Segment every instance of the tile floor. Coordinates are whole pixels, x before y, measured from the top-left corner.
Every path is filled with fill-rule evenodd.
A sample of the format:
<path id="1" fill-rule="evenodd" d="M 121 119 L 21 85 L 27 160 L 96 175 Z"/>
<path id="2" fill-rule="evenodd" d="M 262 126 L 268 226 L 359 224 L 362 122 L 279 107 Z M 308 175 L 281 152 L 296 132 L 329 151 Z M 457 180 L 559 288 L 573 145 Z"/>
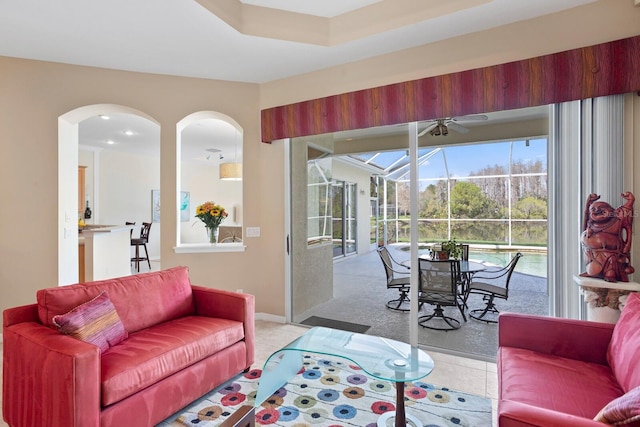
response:
<path id="1" fill-rule="evenodd" d="M 435 365 L 434 371 L 424 380 L 434 385 L 445 386 L 461 391 L 487 397 L 492 400 L 493 416 L 493 426 L 497 426 L 496 416 L 497 410 L 497 368 L 495 363 L 488 362 L 429 351 L 430 356 L 434 359 Z M 261 367 L 270 354 L 292 341 L 307 330 L 307 328 L 289 324 L 283 324 L 264 321 L 256 321 L 256 359 L 255 366 Z"/>
<path id="2" fill-rule="evenodd" d="M 494 426 L 496 425 L 497 383 L 496 365 L 492 363 L 439 353 L 429 352 L 435 363 L 435 369 L 426 380 L 434 385 L 447 386 L 458 390 L 483 396 L 492 399 Z M 294 325 L 277 323 L 257 320 L 256 325 L 256 356 L 255 367 L 262 367 L 269 355 L 299 336 L 308 329 Z M 0 421 L 0 426 L 7 427 L 5 421 Z M 0 367 L 2 364 L 2 356 L 0 352 Z M 0 392 L 0 405 L 3 398 Z"/>

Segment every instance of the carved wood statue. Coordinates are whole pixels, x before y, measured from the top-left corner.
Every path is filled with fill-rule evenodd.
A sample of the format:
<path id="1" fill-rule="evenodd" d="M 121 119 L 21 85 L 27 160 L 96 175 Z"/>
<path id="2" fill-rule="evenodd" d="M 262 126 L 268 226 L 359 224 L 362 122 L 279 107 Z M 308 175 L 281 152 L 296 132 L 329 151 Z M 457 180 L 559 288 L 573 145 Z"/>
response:
<path id="1" fill-rule="evenodd" d="M 630 191 L 620 194 L 625 201 L 620 207 L 614 209 L 609 203 L 598 201 L 601 196 L 594 194 L 589 195 L 584 213 L 583 230 L 581 237 L 581 242 L 586 260 L 586 271 L 579 276 L 599 278 L 609 282 L 621 281 L 625 283 L 629 281 L 628 275 L 633 273 L 634 269 L 630 264 L 630 254 L 632 235 L 633 205 L 635 198 Z"/>

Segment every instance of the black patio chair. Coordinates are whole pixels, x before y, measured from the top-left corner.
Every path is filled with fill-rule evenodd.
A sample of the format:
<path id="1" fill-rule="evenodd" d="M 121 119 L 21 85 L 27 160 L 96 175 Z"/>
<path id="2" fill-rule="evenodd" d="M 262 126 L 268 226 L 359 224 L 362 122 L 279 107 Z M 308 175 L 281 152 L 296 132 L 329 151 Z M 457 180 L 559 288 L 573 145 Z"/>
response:
<path id="1" fill-rule="evenodd" d="M 463 304 L 458 294 L 458 282 L 460 275 L 460 261 L 455 259 L 445 260 L 431 260 L 419 258 L 419 302 L 422 304 L 428 304 L 436 306 L 431 314 L 420 316 L 418 320 L 419 325 L 426 328 L 445 331 L 458 329 L 462 326 L 459 320 L 445 314 L 443 307 L 457 307 L 464 321 L 467 321 L 462 304 Z"/>
<path id="2" fill-rule="evenodd" d="M 389 250 L 384 246 L 379 246 L 377 250 L 383 264 L 385 270 L 387 281 L 387 289 L 397 289 L 400 294 L 399 298 L 391 300 L 386 303 L 387 308 L 392 310 L 406 312 L 410 310 L 410 300 L 408 295 L 410 290 L 410 281 L 409 268 L 396 261 L 390 254 Z"/>
<path id="3" fill-rule="evenodd" d="M 490 323 L 497 323 L 497 319 L 499 312 L 495 305 L 495 298 L 507 300 L 509 295 L 509 286 L 512 275 L 519 259 L 523 256 L 519 251 L 505 267 L 492 270 L 486 270 L 476 274 L 472 277 L 467 289 L 464 300 L 464 305 L 467 306 L 467 302 L 469 295 L 474 294 L 482 295 L 485 306 L 480 308 L 469 311 L 469 316 L 474 319 Z"/>

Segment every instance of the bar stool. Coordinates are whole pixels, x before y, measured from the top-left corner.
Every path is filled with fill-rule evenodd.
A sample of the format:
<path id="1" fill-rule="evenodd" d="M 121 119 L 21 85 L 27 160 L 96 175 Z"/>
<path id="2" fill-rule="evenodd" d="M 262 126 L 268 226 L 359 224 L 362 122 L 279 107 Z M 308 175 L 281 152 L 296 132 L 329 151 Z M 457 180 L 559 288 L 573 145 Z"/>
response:
<path id="1" fill-rule="evenodd" d="M 125 222 L 125 225 L 134 225 L 137 223 L 133 222 Z M 132 238 L 133 228 L 131 228 L 130 231 L 130 239 Z"/>
<path id="2" fill-rule="evenodd" d="M 150 270 L 150 262 L 147 247 L 150 231 L 152 223 L 143 222 L 139 238 L 131 238 L 131 246 L 135 246 L 135 256 L 130 260 L 135 263 L 136 271 L 139 272 L 140 261 L 147 261 Z M 144 249 L 145 257 L 140 257 L 140 249 L 141 245 Z"/>

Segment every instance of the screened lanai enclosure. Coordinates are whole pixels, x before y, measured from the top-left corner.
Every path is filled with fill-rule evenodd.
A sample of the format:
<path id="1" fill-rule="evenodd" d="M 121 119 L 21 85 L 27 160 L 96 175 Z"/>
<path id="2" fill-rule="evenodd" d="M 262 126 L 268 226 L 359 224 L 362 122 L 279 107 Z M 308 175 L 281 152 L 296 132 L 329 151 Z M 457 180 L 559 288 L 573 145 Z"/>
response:
<path id="1" fill-rule="evenodd" d="M 311 325 L 318 323 L 340 328 L 355 328 L 369 333 L 409 341 L 408 314 L 387 310 L 385 301 L 395 297 L 394 290 L 387 289 L 384 270 L 375 248 L 384 243 L 399 261 L 409 261 L 410 221 L 410 197 L 409 156 L 407 150 L 390 150 L 371 153 L 350 154 L 338 157 L 322 156 L 307 162 L 307 250 L 302 252 L 305 260 L 302 269 L 309 274 L 294 285 L 294 307 L 309 307 L 293 317 L 293 322 Z M 490 265 L 506 265 L 517 250 L 526 253 L 516 270 L 512 296 L 501 308 L 510 311 L 546 315 L 549 311 L 549 295 L 547 279 L 547 136 L 533 138 L 422 148 L 418 150 L 418 213 L 419 242 L 426 253 L 428 243 L 453 239 L 471 245 L 470 259 Z M 419 344 L 443 351 L 492 361 L 497 347 L 497 326 L 468 319 L 458 331 L 446 332 L 423 329 L 419 330 Z M 322 273 L 328 256 L 333 258 L 331 278 Z M 483 300 L 471 298 L 469 308 L 477 308 Z M 326 287 L 308 283 L 326 283 Z M 332 247 L 330 254 L 322 249 Z"/>
<path id="2" fill-rule="evenodd" d="M 584 214 L 584 196 L 594 192 L 609 200 L 616 200 L 624 189 L 622 168 L 632 144 L 623 137 L 624 120 L 636 95 L 630 94 L 589 99 L 526 109 L 487 113 L 488 121 L 470 125 L 464 135 L 424 134 L 425 123 L 413 123 L 292 139 L 291 144 L 291 308 L 291 321 L 308 325 L 312 317 L 358 325 L 369 333 L 409 342 L 409 330 L 415 338 L 416 323 L 405 314 L 386 309 L 386 303 L 398 292 L 386 287 L 385 271 L 375 248 L 385 244 L 399 261 L 411 264 L 416 242 L 419 257 L 431 243 L 452 240 L 470 245 L 469 260 L 503 267 L 517 251 L 525 254 L 516 267 L 510 293 L 499 310 L 572 318 L 585 318 L 586 305 L 573 278 L 582 271 L 579 237 Z M 491 360 L 497 348 L 497 327 L 468 319 L 457 331 L 435 332 L 419 328 L 418 344 Z M 483 300 L 468 298 L 469 310 L 478 308 Z M 411 316 L 425 309 L 412 307 Z M 308 174 L 311 167 L 323 173 Z"/>
<path id="3" fill-rule="evenodd" d="M 365 332 L 409 341 L 408 314 L 385 309 L 385 302 L 396 296 L 387 287 L 384 270 L 375 248 L 381 244 L 388 246 L 399 261 L 409 260 L 410 224 L 410 158 L 407 150 L 390 150 L 331 156 L 308 151 L 305 172 L 307 178 L 306 229 L 306 248 L 297 257 L 302 274 L 293 287 L 293 322 L 312 325 L 320 321 L 336 327 L 362 328 Z M 425 253 L 429 243 L 455 239 L 471 246 L 470 258 L 491 265 L 506 265 L 517 250 L 526 253 L 516 271 L 515 295 L 504 308 L 530 314 L 549 314 L 549 295 L 547 279 L 547 136 L 418 148 L 418 240 Z M 490 360 L 495 352 L 497 336 L 495 326 L 469 320 L 457 331 L 449 333 L 419 330 L 419 343 L 448 352 Z M 331 276 L 324 273 L 330 265 Z M 483 304 L 472 299 L 469 304 Z"/>
<path id="4" fill-rule="evenodd" d="M 419 242 L 433 242 L 453 239 L 480 246 L 503 247 L 521 246 L 547 249 L 547 137 L 531 139 L 420 149 L 418 155 L 419 179 Z M 371 242 L 409 242 L 409 206 L 410 202 L 409 171 L 409 158 L 406 150 L 352 155 L 354 159 L 380 169 L 380 173 L 371 176 Z"/>

